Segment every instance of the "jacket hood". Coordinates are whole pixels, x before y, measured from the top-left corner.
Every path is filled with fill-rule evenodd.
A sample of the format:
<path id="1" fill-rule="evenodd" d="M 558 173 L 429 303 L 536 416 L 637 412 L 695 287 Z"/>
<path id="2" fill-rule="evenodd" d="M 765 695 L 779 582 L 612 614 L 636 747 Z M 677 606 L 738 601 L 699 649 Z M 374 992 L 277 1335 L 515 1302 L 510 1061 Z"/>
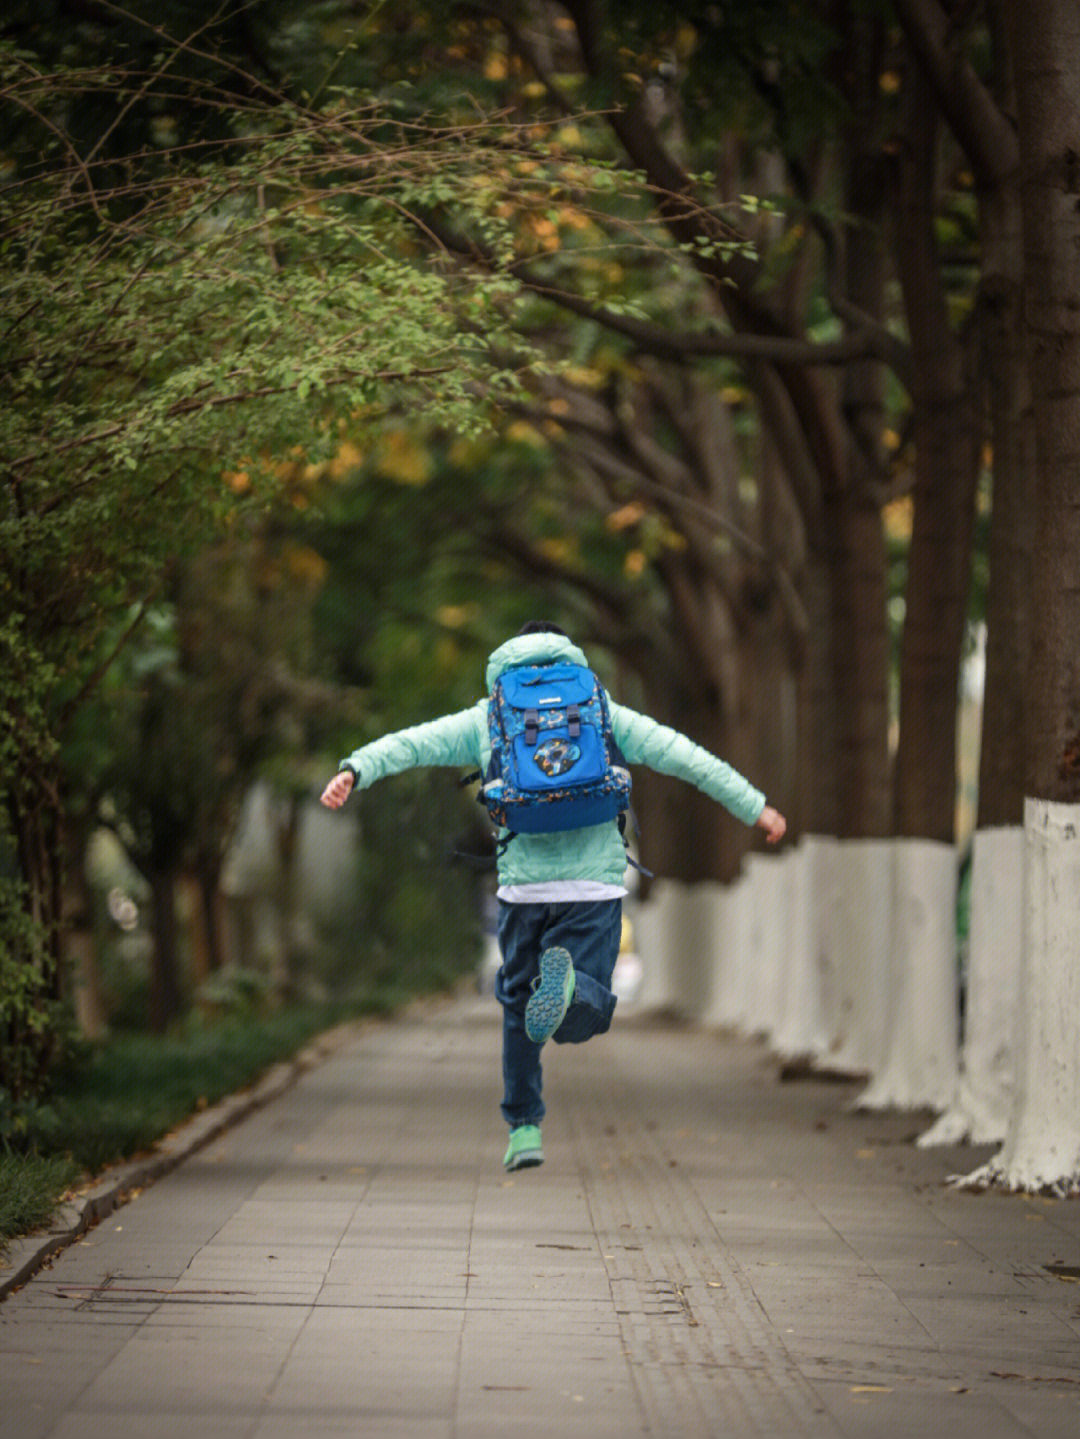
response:
<path id="1" fill-rule="evenodd" d="M 498 647 L 489 658 L 486 670 L 486 684 L 488 692 L 492 691 L 499 676 L 507 670 L 523 664 L 565 661 L 587 667 L 588 662 L 582 650 L 566 637 L 558 634 L 542 633 L 514 636 Z"/>

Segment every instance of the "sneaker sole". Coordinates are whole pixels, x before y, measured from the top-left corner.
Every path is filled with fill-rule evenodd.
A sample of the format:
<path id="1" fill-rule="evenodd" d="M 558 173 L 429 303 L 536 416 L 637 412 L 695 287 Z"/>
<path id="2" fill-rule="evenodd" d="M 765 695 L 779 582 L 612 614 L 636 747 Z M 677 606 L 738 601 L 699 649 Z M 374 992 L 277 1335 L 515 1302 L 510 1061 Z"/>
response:
<path id="1" fill-rule="evenodd" d="M 572 972 L 572 960 L 568 951 L 560 947 L 553 947 L 544 951 L 539 960 L 539 984 L 527 1003 L 525 1011 L 525 1028 L 528 1039 L 540 1045 L 550 1038 L 562 1022 L 568 1007 L 567 989 L 569 976 Z"/>
<path id="2" fill-rule="evenodd" d="M 521 1169 L 540 1166 L 544 1161 L 543 1150 L 529 1150 L 516 1155 L 512 1161 L 504 1164 L 504 1168 L 508 1173 Z"/>

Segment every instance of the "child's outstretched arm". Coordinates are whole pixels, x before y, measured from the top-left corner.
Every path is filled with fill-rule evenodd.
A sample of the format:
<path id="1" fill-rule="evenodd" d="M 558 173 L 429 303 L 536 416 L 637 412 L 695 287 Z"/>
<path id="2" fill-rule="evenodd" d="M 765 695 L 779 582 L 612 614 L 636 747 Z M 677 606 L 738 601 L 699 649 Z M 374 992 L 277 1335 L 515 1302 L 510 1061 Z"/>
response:
<path id="1" fill-rule="evenodd" d="M 481 744 L 487 728 L 487 703 L 483 701 L 468 709 L 385 735 L 357 749 L 342 762 L 336 775 L 327 785 L 321 797 L 322 803 L 332 809 L 340 808 L 354 789 L 365 789 L 378 780 L 418 767 L 478 765 L 481 760 Z"/>

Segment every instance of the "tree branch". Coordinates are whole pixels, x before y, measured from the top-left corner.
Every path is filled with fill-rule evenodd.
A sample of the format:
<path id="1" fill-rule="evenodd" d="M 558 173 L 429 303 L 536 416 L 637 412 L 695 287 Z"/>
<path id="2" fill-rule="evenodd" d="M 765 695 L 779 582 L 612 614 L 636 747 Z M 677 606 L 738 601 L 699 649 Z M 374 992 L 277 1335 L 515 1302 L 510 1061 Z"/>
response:
<path id="1" fill-rule="evenodd" d="M 705 357 L 724 357 L 808 366 L 840 366 L 859 359 L 876 359 L 894 365 L 906 355 L 902 343 L 881 326 L 867 323 L 838 341 L 820 342 L 790 336 L 710 330 L 679 332 L 598 306 L 581 297 L 532 278 L 522 267 L 512 267 L 513 274 L 528 290 L 631 340 L 639 349 L 656 357 L 679 361 Z"/>
<path id="2" fill-rule="evenodd" d="M 894 0 L 897 16 L 911 47 L 934 90 L 936 100 L 983 187 L 995 187 L 1003 183 L 1019 166 L 1017 130 L 952 40 L 950 17 L 938 0 Z"/>

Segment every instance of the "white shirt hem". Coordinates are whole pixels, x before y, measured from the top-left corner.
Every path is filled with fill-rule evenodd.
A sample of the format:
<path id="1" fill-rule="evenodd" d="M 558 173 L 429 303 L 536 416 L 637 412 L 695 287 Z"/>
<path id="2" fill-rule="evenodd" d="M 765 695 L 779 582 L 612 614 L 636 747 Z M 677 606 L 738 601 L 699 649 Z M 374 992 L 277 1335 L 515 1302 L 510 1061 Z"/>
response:
<path id="1" fill-rule="evenodd" d="M 499 886 L 497 898 L 507 903 L 551 903 L 609 900 L 624 897 L 628 892 L 625 886 L 603 882 L 586 880 L 563 880 Z"/>

